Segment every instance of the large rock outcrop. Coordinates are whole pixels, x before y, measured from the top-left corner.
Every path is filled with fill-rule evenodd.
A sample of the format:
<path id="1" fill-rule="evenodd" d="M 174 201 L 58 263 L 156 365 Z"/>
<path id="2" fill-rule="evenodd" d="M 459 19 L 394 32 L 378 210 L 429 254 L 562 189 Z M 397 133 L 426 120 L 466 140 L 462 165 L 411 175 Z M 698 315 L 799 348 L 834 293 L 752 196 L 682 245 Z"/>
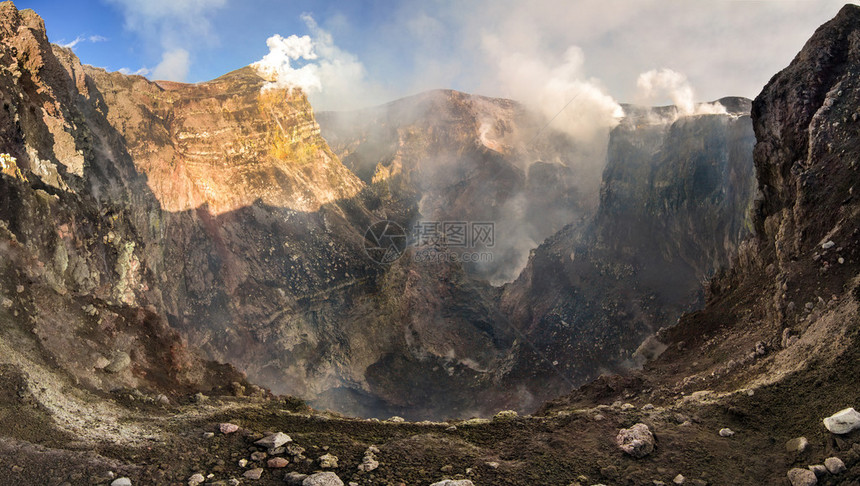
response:
<path id="1" fill-rule="evenodd" d="M 100 394 L 125 388 L 175 396 L 241 381 L 239 374 L 228 367 L 206 362 L 198 352 L 191 351 L 160 309 L 156 272 L 164 268 L 148 246 L 154 240 L 149 218 L 160 215 L 157 202 L 134 167 L 120 137 L 96 105 L 98 94 L 71 52 L 49 45 L 41 18 L 29 10 L 18 12 L 10 1 L 0 4 L 0 150 L 3 160 L 0 181 L 0 302 L 2 361 L 7 368 L 30 377 L 25 382 L 64 426 L 78 427 L 69 411 L 87 401 L 81 397 L 64 399 L 55 392 L 69 382 Z"/>

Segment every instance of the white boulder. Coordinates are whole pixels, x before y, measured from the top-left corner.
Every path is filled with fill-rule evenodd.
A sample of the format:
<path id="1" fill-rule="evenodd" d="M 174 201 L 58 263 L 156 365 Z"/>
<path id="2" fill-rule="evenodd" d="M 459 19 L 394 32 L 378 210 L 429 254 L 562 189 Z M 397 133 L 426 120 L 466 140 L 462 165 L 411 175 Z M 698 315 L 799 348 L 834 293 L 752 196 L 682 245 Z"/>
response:
<path id="1" fill-rule="evenodd" d="M 846 434 L 860 428 L 860 414 L 853 408 L 846 408 L 829 417 L 825 418 L 823 422 L 828 431 L 835 434 Z"/>

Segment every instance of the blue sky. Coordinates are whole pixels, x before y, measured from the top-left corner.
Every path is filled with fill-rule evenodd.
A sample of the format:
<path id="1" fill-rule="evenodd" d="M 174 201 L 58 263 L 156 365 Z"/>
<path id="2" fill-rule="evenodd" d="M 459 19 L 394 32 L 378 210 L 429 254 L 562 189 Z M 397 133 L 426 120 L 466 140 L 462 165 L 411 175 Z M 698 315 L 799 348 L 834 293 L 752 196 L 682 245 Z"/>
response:
<path id="1" fill-rule="evenodd" d="M 259 60 L 270 51 L 265 43 L 270 36 L 310 35 L 314 41 L 316 59 L 290 59 L 290 69 L 313 63 L 321 88 L 309 96 L 317 109 L 344 109 L 379 103 L 427 89 L 448 88 L 517 99 L 540 98 L 545 90 L 560 89 L 566 93 L 587 89 L 622 102 L 670 102 L 681 88 L 690 90 L 697 101 L 729 95 L 755 96 L 767 80 L 790 61 L 816 27 L 833 16 L 844 2 L 828 0 L 635 0 L 599 0 L 514 2 L 510 0 L 403 0 L 399 1 L 261 0 L 54 0 L 18 1 L 18 8 L 32 8 L 44 18 L 51 42 L 66 44 L 82 39 L 72 47 L 84 63 L 115 70 L 139 71 L 149 76 L 192 82 L 204 81 Z M 644 72 L 672 72 L 645 100 L 639 80 Z"/>

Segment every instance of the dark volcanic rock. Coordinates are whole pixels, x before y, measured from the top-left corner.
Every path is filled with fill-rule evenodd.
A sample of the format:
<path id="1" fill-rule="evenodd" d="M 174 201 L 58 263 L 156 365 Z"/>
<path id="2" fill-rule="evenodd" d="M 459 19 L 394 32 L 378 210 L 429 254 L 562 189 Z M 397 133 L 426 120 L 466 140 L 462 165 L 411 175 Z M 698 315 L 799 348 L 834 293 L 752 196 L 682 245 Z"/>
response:
<path id="1" fill-rule="evenodd" d="M 530 390 L 543 400 L 608 370 L 619 370 L 634 363 L 631 355 L 647 335 L 676 320 L 683 312 L 701 304 L 702 282 L 727 263 L 751 228 L 748 215 L 753 200 L 755 184 L 751 155 L 754 141 L 750 119 L 744 112 L 676 118 L 671 110 L 627 109 L 629 116 L 612 132 L 597 216 L 590 223 L 570 226 L 536 249 L 527 267 L 517 281 L 506 287 L 501 305 L 530 345 L 522 345 L 511 375 L 526 381 L 539 375 L 542 385 Z"/>

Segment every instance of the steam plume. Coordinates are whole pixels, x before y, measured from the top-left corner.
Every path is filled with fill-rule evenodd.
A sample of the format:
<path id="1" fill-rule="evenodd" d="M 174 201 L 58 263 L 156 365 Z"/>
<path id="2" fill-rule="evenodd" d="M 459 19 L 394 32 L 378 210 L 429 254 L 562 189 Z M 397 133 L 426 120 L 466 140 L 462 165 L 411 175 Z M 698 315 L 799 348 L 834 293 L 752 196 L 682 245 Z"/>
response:
<path id="1" fill-rule="evenodd" d="M 685 75 L 670 69 L 665 68 L 660 70 L 651 70 L 640 74 L 637 80 L 637 102 L 647 106 L 657 103 L 667 96 L 677 108 L 679 116 L 685 116 L 707 114 L 726 114 L 726 109 L 719 103 L 704 103 L 696 104 L 694 100 L 694 92 Z"/>
<path id="2" fill-rule="evenodd" d="M 290 89 L 299 88 L 308 95 L 315 108 L 322 110 L 341 110 L 357 108 L 357 103 L 366 103 L 368 99 L 373 99 L 378 90 L 367 82 L 365 68 L 356 56 L 337 47 L 330 33 L 322 29 L 310 15 L 304 14 L 302 18 L 312 35 L 291 35 L 285 38 L 277 34 L 268 38 L 267 43 L 270 51 L 261 60 L 253 64 L 260 74 L 270 81 L 262 88 L 265 90 L 275 88 Z"/>

